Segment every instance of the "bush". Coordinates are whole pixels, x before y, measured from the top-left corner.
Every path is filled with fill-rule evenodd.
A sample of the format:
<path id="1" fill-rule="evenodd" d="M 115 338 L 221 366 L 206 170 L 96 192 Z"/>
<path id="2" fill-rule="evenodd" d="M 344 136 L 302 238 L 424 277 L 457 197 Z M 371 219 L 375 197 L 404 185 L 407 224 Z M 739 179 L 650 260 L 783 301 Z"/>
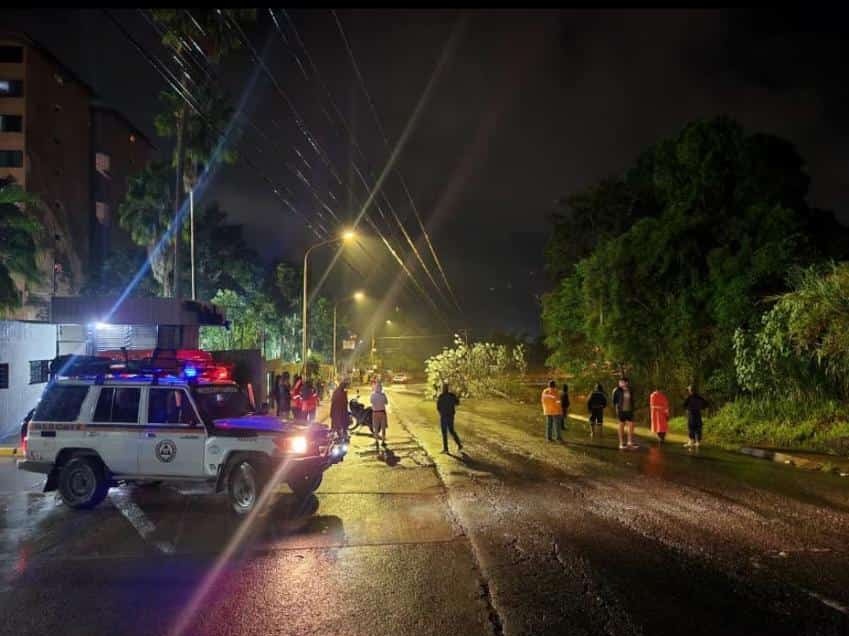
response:
<path id="1" fill-rule="evenodd" d="M 789 397 L 772 399 L 741 397 L 724 405 L 711 417 L 705 419 L 704 432 L 706 438 L 722 445 L 731 446 L 747 445 L 837 452 L 849 455 L 849 419 L 844 405 L 840 401 L 815 396 L 799 397 Z M 686 417 L 677 417 L 670 422 L 671 430 L 686 433 Z"/>

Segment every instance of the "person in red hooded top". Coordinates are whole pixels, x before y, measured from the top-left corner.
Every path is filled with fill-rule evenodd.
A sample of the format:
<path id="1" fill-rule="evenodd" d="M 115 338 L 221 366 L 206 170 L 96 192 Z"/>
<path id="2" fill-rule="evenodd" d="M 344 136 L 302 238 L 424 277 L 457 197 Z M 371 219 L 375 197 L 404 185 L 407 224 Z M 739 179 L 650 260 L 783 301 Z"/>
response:
<path id="1" fill-rule="evenodd" d="M 661 443 L 664 442 L 667 431 L 668 433 L 669 403 L 667 396 L 663 392 L 656 388 L 650 395 L 651 431 L 657 435 Z"/>
<path id="2" fill-rule="evenodd" d="M 319 402 L 319 397 L 312 379 L 307 379 L 301 390 L 301 409 L 304 416 L 307 421 L 313 421 L 315 417 L 315 413 Z"/>

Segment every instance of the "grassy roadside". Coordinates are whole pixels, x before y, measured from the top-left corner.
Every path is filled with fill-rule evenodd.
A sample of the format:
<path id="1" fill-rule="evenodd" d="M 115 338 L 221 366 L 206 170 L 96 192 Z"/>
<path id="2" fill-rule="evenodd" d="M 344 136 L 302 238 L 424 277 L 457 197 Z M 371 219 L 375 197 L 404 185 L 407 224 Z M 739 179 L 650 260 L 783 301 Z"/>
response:
<path id="1" fill-rule="evenodd" d="M 849 409 L 835 400 L 802 401 L 791 398 L 767 401 L 742 397 L 706 414 L 703 432 L 705 443 L 731 450 L 746 446 L 824 453 L 841 457 L 849 457 Z M 670 440 L 674 436 L 684 442 L 687 438 L 687 424 L 681 406 L 673 396 L 671 400 L 674 417 L 670 421 Z M 539 390 L 526 386 L 518 389 L 511 402 L 528 409 L 536 409 L 539 401 Z M 586 395 L 573 394 L 571 413 L 586 417 Z M 635 415 L 638 431 L 642 433 L 648 428 L 649 418 L 648 408 L 636 409 Z M 608 407 L 605 413 L 607 424 L 615 425 L 613 409 Z"/>

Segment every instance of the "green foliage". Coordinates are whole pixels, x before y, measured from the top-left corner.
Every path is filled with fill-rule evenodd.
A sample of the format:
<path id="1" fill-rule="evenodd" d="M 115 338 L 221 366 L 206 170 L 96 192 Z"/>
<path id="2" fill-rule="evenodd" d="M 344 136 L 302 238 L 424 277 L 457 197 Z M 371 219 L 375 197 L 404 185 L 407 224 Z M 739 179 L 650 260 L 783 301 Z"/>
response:
<path id="1" fill-rule="evenodd" d="M 0 314 L 20 306 L 21 299 L 12 276 L 16 275 L 31 283 L 39 280 L 40 274 L 36 260 L 37 241 L 43 230 L 42 226 L 26 209 L 42 205 L 37 197 L 27 193 L 9 180 L 0 180 Z"/>
<path id="2" fill-rule="evenodd" d="M 134 282 L 136 277 L 145 264 L 146 256 L 143 250 L 121 250 L 112 252 L 104 260 L 99 269 L 91 275 L 81 289 L 81 294 L 91 296 L 118 296 L 128 289 L 130 296 L 139 297 L 147 297 L 156 296 L 159 291 L 159 285 L 152 277 L 149 270 L 144 272 L 138 281 Z"/>
<path id="3" fill-rule="evenodd" d="M 134 243 L 145 248 L 151 263 L 152 274 L 161 287 L 161 295 L 167 297 L 172 295 L 172 281 L 173 263 L 169 246 L 173 244 L 173 236 L 163 241 L 173 221 L 173 205 L 170 168 L 165 163 L 155 162 L 145 167 L 142 172 L 128 180 L 128 189 L 125 199 L 119 207 L 118 216 L 120 226 L 129 232 Z"/>
<path id="4" fill-rule="evenodd" d="M 443 352 L 430 358 L 425 361 L 427 380 L 426 392 L 428 396 L 434 398 L 441 392 L 442 384 L 446 382 L 459 397 L 482 397 L 502 393 L 507 382 L 520 379 L 526 368 L 524 357 L 524 346 L 518 345 L 511 350 L 507 346 L 486 342 L 480 342 L 468 345 L 459 337 L 455 337 L 455 348 L 445 348 Z"/>
<path id="5" fill-rule="evenodd" d="M 735 334 L 735 367 L 740 385 L 753 394 L 778 392 L 808 395 L 814 392 L 823 391 L 845 397 L 849 396 L 849 262 L 794 270 L 792 277 L 792 290 L 775 298 L 775 305 L 762 317 L 760 327 L 755 331 L 738 330 Z"/>
<path id="6" fill-rule="evenodd" d="M 706 440 L 725 446 L 737 448 L 741 445 L 748 445 L 783 448 L 796 448 L 820 451 L 839 452 L 846 455 L 849 450 L 849 422 L 844 405 L 836 399 L 773 395 L 769 397 L 742 396 L 725 404 L 712 416 L 705 420 L 704 433 Z M 686 433 L 686 418 L 680 417 L 670 420 L 670 429 L 676 432 Z"/>
<path id="7" fill-rule="evenodd" d="M 759 301 L 784 291 L 787 270 L 810 262 L 819 255 L 811 229 L 811 214 L 804 202 L 809 182 L 801 159 L 790 143 L 767 135 L 746 135 L 731 119 L 719 118 L 690 124 L 677 136 L 660 142 L 643 154 L 621 181 L 607 181 L 571 199 L 571 216 L 556 223 L 548 255 L 549 270 L 561 275 L 557 288 L 543 298 L 543 321 L 551 363 L 573 373 L 591 375 L 622 368 L 647 382 L 677 390 L 693 380 L 718 391 L 723 398 L 737 393 L 735 357 L 748 355 L 747 343 L 734 332 L 758 325 L 765 306 Z"/>

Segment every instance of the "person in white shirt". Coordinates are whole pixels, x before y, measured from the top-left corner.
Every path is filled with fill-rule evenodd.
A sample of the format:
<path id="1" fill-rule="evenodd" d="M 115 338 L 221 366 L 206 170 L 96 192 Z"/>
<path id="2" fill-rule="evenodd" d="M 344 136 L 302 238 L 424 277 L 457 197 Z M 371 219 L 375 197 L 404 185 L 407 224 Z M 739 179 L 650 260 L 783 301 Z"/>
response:
<path id="1" fill-rule="evenodd" d="M 372 409 L 372 426 L 376 445 L 381 441 L 384 448 L 386 448 L 386 432 L 388 423 L 387 418 L 386 407 L 388 403 L 388 399 L 383 390 L 381 382 L 376 382 L 373 393 L 370 398 Z"/>

